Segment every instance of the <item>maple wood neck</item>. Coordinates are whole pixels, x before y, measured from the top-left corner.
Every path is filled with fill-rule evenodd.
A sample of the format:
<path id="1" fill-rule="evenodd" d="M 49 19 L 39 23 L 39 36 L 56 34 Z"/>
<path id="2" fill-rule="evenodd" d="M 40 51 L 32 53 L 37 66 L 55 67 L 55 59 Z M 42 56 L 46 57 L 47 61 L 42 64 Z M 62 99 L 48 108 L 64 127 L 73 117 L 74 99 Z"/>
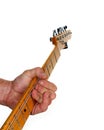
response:
<path id="1" fill-rule="evenodd" d="M 10 115 L 2 127 L 1 130 L 21 130 L 23 127 L 28 117 L 31 113 L 33 108 L 37 102 L 34 102 L 31 96 L 31 92 L 35 87 L 36 84 L 38 80 L 37 78 L 34 78 L 31 82 L 28 88 L 19 102 L 11 113 Z M 59 58 L 60 54 L 60 52 L 57 46 L 56 46 L 51 53 L 46 61 L 43 65 L 43 67 L 42 67 L 45 73 L 46 73 L 48 77 L 49 79 L 49 77 L 52 72 L 52 71 L 56 64 Z"/>
<path id="2" fill-rule="evenodd" d="M 38 81 L 38 80 L 35 76 L 34 78 L 30 83 L 30 84 L 20 100 L 16 106 L 7 119 L 3 125 L 0 130 L 21 130 L 23 127 L 26 121 L 31 113 L 37 102 L 32 99 L 31 94 L 32 91 L 35 87 Z M 52 71 L 54 68 L 60 56 L 60 51 L 61 49 L 66 47 L 66 43 L 64 45 L 62 40 L 62 43 L 63 44 L 59 44 L 55 45 L 54 49 L 52 51 L 47 59 L 43 65 L 42 68 L 47 75 L 49 79 L 50 74 L 51 76 Z M 59 39 L 61 35 L 59 35 L 57 36 L 52 38 L 51 41 L 54 43 L 52 44 L 56 44 L 56 40 L 58 44 L 59 41 L 61 42 Z M 68 34 L 70 31 L 66 32 L 68 33 L 64 33 L 62 34 L 67 34 L 69 36 L 65 41 L 66 42 L 67 42 L 67 39 L 71 38 Z"/>

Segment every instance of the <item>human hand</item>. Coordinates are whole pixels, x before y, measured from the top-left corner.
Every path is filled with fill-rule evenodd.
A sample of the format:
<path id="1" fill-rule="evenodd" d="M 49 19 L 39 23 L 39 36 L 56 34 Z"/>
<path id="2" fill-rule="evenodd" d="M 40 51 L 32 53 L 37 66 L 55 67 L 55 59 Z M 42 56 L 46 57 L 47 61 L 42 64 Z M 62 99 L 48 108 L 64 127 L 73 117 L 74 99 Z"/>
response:
<path id="1" fill-rule="evenodd" d="M 57 88 L 56 85 L 48 81 L 47 82 L 47 77 L 46 75 L 41 68 L 38 67 L 30 70 L 27 70 L 25 71 L 14 80 L 13 80 L 11 84 L 12 84 L 11 87 L 9 94 L 8 92 L 7 100 L 6 102 L 9 107 L 13 109 L 16 105 L 19 100 L 22 96 L 24 92 L 28 86 L 31 81 L 35 76 L 39 78 L 39 81 L 34 89 L 33 88 L 32 94 L 32 98 L 37 101 L 37 103 L 33 109 L 32 114 L 32 115 L 35 114 L 40 113 L 46 111 L 48 107 L 51 103 L 54 98 L 55 100 L 56 94 L 55 92 Z"/>

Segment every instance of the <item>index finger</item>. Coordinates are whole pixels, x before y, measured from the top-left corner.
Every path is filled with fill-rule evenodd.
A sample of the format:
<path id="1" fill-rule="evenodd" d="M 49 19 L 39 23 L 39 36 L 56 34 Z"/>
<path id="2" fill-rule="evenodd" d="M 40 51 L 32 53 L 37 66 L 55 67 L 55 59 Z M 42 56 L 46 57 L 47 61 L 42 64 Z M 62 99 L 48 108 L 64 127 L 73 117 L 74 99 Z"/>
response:
<path id="1" fill-rule="evenodd" d="M 38 83 L 42 86 L 55 92 L 57 89 L 56 85 L 55 84 L 50 82 L 46 80 L 40 80 Z"/>

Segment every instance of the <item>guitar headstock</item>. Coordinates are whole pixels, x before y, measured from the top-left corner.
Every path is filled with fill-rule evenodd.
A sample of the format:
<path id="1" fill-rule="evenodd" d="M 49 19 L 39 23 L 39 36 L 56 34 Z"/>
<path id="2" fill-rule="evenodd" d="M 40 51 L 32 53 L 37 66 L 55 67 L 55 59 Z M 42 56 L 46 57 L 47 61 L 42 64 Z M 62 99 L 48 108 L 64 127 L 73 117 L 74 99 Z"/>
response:
<path id="1" fill-rule="evenodd" d="M 71 39 L 72 32 L 70 31 L 72 30 L 67 30 L 67 26 L 63 26 L 65 27 L 60 27 L 56 29 L 58 30 L 54 30 L 53 33 L 53 37 L 50 38 L 50 42 L 51 40 L 53 44 L 59 47 L 60 50 L 63 49 L 69 48 L 68 47 L 67 43 L 69 39 Z"/>

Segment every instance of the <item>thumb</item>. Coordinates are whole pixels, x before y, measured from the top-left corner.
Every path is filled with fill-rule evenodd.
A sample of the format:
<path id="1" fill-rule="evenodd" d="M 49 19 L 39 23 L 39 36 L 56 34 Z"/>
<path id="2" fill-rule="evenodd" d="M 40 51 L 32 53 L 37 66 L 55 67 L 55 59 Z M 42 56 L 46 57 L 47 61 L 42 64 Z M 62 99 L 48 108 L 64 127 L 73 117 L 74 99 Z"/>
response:
<path id="1" fill-rule="evenodd" d="M 42 69 L 43 68 L 37 67 L 29 70 L 24 71 L 23 74 L 25 76 L 29 78 L 30 78 L 31 81 L 34 77 L 38 77 L 40 79 L 46 79 L 47 77 L 45 73 Z"/>
<path id="2" fill-rule="evenodd" d="M 27 87 L 30 83 L 34 77 L 38 77 L 40 79 L 45 79 L 48 77 L 46 75 L 42 69 L 43 68 L 38 67 L 36 68 L 24 71 L 23 73 L 16 78 L 13 82 L 14 89 L 19 92 L 24 92 Z"/>

